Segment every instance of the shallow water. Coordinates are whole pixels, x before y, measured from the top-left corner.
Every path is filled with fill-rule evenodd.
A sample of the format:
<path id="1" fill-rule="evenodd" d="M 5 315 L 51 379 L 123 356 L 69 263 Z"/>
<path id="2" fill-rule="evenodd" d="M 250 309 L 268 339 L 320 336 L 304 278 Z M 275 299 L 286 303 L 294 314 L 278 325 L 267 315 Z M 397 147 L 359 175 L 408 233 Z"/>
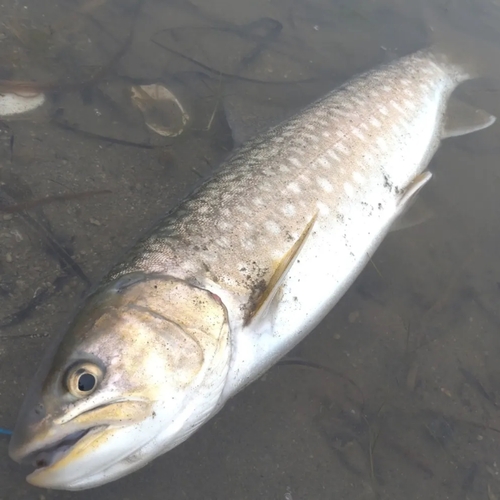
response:
<path id="1" fill-rule="evenodd" d="M 234 146 L 228 121 L 262 127 L 289 114 L 356 73 L 429 44 L 433 35 L 420 4 L 409 0 L 181 1 L 129 0 L 73 1 L 4 1 L 0 7 L 0 79 L 74 83 L 79 85 L 54 85 L 43 109 L 0 123 L 0 202 L 13 204 L 50 195 L 105 190 L 112 192 L 42 205 L 23 213 L 0 214 L 0 411 L 0 426 L 12 429 L 20 403 L 50 336 L 62 330 L 84 291 L 114 263 L 139 234 L 215 168 Z M 294 356 L 330 370 L 292 365 L 277 366 L 227 404 L 226 408 L 189 440 L 139 472 L 93 491 L 74 493 L 39 490 L 24 483 L 25 470 L 7 458 L 8 439 L 0 435 L 0 499 L 84 499 L 106 500 L 165 499 L 420 499 L 500 499 L 499 325 L 500 277 L 498 221 L 500 174 L 497 124 L 476 134 L 445 141 L 431 164 L 435 175 L 421 196 L 434 215 L 422 224 L 390 234 L 347 294 L 314 332 L 292 352 Z M 498 68 L 500 64 L 500 3 L 493 0 L 439 0 L 429 4 L 441 30 L 455 29 L 457 45 L 467 38 L 499 48 L 497 61 L 489 50 L 490 79 L 460 89 L 464 99 L 500 117 Z M 189 129 L 176 138 L 164 138 L 152 132 L 129 100 L 130 85 L 162 82 L 180 98 L 191 118 Z M 75 261 L 82 271 L 67 266 Z"/>

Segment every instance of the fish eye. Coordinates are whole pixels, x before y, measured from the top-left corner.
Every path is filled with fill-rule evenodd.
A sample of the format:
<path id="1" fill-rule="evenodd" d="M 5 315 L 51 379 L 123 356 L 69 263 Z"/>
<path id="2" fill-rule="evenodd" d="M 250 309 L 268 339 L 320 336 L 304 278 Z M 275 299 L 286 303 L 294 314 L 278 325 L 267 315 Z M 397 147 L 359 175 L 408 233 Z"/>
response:
<path id="1" fill-rule="evenodd" d="M 69 392 L 74 396 L 80 398 L 86 397 L 94 392 L 102 378 L 102 370 L 97 365 L 87 362 L 78 364 L 70 369 L 66 377 L 66 386 Z"/>

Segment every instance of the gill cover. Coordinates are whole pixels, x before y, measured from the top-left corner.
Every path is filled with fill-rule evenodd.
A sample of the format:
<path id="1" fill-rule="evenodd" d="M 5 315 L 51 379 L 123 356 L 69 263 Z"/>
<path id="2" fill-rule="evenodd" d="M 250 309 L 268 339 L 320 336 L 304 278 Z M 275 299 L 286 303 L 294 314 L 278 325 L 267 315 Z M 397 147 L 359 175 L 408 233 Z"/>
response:
<path id="1" fill-rule="evenodd" d="M 168 276 L 134 273 L 122 277 L 100 289 L 88 299 L 62 339 L 46 357 L 23 404 L 9 448 L 10 456 L 16 461 L 34 463 L 36 469 L 27 479 L 36 486 L 64 489 L 83 489 L 109 482 L 143 466 L 154 458 L 182 442 L 219 409 L 230 358 L 229 332 L 226 309 L 219 299 L 209 292 Z"/>

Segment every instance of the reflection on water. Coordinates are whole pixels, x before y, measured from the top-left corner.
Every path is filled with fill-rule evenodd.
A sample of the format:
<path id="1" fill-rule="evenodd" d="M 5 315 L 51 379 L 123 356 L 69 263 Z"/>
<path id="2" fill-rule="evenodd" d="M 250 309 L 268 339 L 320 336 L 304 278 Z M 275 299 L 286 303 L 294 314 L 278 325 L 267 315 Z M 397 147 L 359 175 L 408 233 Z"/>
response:
<path id="1" fill-rule="evenodd" d="M 63 327 L 83 292 L 105 272 L 139 233 L 214 169 L 232 147 L 256 130 L 279 120 L 356 73 L 428 44 L 433 35 L 419 3 L 385 0 L 264 2 L 123 0 L 66 2 L 6 1 L 1 5 L 0 74 L 4 91 L 14 91 L 11 81 L 36 82 L 27 87 L 46 94 L 48 101 L 34 112 L 0 123 L 0 205 L 21 204 L 18 211 L 0 212 L 0 426 L 12 428 L 23 395 L 49 337 Z M 138 473 L 90 493 L 97 500 L 173 498 L 284 498 L 288 499 L 373 498 L 500 498 L 499 327 L 500 270 L 497 257 L 500 243 L 499 226 L 498 124 L 477 134 L 445 141 L 432 163 L 436 175 L 421 195 L 434 214 L 426 223 L 389 235 L 369 265 L 339 304 L 293 355 L 307 363 L 278 366 L 228 404 L 227 408 L 191 439 Z M 441 28 L 454 29 L 458 43 L 463 35 L 500 48 L 500 5 L 497 1 L 437 0 L 430 7 Z M 131 99 L 134 85 L 162 85 L 178 98 L 190 120 L 178 137 L 157 134 Z M 87 498 L 89 493 L 42 492 L 26 485 L 23 470 L 7 458 L 7 440 L 0 434 L 0 498 Z M 500 64 L 499 60 L 489 60 L 490 79 L 463 85 L 463 99 L 500 116 L 496 68 Z M 154 114 L 155 125 L 170 128 L 169 113 Z"/>

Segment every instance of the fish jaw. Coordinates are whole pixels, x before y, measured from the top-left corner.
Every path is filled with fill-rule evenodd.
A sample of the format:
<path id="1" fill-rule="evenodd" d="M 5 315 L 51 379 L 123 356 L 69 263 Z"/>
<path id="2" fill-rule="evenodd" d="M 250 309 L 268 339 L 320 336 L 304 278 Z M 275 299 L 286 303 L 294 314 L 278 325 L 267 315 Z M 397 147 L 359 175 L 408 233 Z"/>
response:
<path id="1" fill-rule="evenodd" d="M 89 298 L 50 359 L 45 360 L 23 405 L 9 448 L 10 457 L 19 463 L 34 463 L 36 469 L 26 480 L 36 486 L 55 489 L 78 490 L 99 486 L 133 472 L 186 439 L 220 409 L 231 353 L 226 310 L 220 299 L 207 291 L 169 277 L 136 273 L 109 284 Z M 67 383 L 76 367 L 94 364 L 102 367 L 98 386 L 93 394 L 80 398 L 74 398 Z"/>

